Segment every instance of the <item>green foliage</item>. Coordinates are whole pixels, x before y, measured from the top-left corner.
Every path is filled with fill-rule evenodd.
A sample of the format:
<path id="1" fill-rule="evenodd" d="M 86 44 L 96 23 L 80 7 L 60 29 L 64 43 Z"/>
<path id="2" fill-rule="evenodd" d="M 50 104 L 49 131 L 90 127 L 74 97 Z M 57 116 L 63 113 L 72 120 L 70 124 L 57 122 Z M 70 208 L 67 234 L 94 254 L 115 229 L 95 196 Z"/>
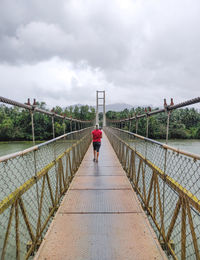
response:
<path id="1" fill-rule="evenodd" d="M 195 134 L 195 138 L 200 139 L 200 126 L 198 126 L 198 128 L 196 130 Z"/>
<path id="2" fill-rule="evenodd" d="M 32 131 L 31 116 L 29 111 L 16 107 L 9 107 L 4 105 L 0 105 L 0 141 L 23 140 L 32 140 Z M 34 114 L 35 140 L 47 140 L 52 138 L 52 119 L 50 116 L 36 112 Z M 64 108 L 64 109 L 58 106 L 54 107 L 54 112 L 61 115 L 65 114 L 68 117 L 84 120 L 93 120 L 95 117 L 95 109 L 87 105 L 79 107 L 78 106 L 72 107 L 72 106 Z M 64 124 L 63 119 L 54 118 L 55 122 L 55 135 L 58 136 L 64 134 Z M 45 102 L 40 102 L 42 103 L 37 103 L 37 107 L 38 107 L 47 111 Z M 70 122 L 65 120 L 65 124 L 66 132 L 70 132 Z M 73 131 L 76 127 L 73 123 Z M 76 126 L 78 128 L 81 126 L 79 125 Z"/>
<path id="3" fill-rule="evenodd" d="M 189 109 L 188 107 L 184 109 L 178 109 L 172 111 L 170 117 L 169 134 L 169 138 L 174 138 L 189 139 L 196 138 L 200 139 L 200 114 L 197 110 L 193 108 Z M 158 139 L 162 139 L 166 138 L 167 113 L 161 113 L 153 116 L 149 117 L 149 138 Z M 136 114 L 139 115 L 145 113 L 144 108 L 140 107 L 134 109 L 133 107 L 130 111 L 126 109 L 120 112 L 109 111 L 106 113 L 107 119 L 115 120 L 132 117 Z M 138 121 L 138 134 L 145 136 L 146 134 L 146 118 L 139 118 Z M 121 126 L 125 131 L 130 129 L 131 133 L 136 131 L 136 120 L 132 120 L 129 127 L 129 122 Z M 157 110 L 158 108 L 154 109 Z"/>

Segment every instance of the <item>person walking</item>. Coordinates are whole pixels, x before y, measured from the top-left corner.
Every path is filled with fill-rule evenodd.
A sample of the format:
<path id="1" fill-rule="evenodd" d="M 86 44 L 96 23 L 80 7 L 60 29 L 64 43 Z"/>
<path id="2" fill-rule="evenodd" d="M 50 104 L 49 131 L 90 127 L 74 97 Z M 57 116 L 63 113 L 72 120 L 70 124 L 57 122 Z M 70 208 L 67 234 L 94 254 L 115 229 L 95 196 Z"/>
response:
<path id="1" fill-rule="evenodd" d="M 98 162 L 99 152 L 99 151 L 101 144 L 102 132 L 99 128 L 99 126 L 100 125 L 96 124 L 96 129 L 92 131 L 93 145 L 94 154 L 94 158 L 93 161 L 96 162 L 94 161 Z"/>

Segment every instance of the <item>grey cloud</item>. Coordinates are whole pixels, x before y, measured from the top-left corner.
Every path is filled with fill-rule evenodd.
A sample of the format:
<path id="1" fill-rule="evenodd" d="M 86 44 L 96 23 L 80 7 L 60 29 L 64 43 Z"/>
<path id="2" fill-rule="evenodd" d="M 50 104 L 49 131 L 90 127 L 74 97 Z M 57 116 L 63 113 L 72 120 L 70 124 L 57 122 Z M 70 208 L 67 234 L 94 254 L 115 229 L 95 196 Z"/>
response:
<path id="1" fill-rule="evenodd" d="M 161 100 L 165 97 L 176 96 L 181 99 L 191 98 L 198 95 L 200 79 L 199 69 L 200 65 L 200 56 L 199 52 L 200 40 L 200 3 L 196 0 L 189 2 L 185 0 L 169 1 L 138 0 L 112 1 L 99 0 L 95 1 L 63 0 L 57 2 L 53 0 L 44 1 L 38 0 L 22 1 L 12 0 L 1 0 L 0 5 L 0 63 L 16 67 L 28 64 L 39 64 L 50 61 L 55 57 L 71 64 L 71 69 L 80 79 L 80 83 L 76 77 L 66 86 L 64 80 L 53 89 L 47 90 L 48 86 L 36 83 L 36 89 L 29 80 L 29 88 L 34 88 L 36 92 L 53 100 L 58 100 L 64 91 L 66 98 L 71 96 L 71 102 L 81 103 L 81 99 L 91 103 L 94 98 L 92 92 L 99 88 L 106 89 L 115 102 L 129 101 L 130 103 L 134 100 L 141 103 Z M 51 81 L 45 83 L 51 87 Z"/>
<path id="2" fill-rule="evenodd" d="M 87 90 L 82 87 L 77 85 L 77 83 L 75 79 L 74 79 L 72 83 L 73 89 L 67 89 L 65 85 L 59 86 L 59 89 L 51 89 L 49 90 L 40 86 L 35 85 L 33 89 L 33 94 L 32 92 L 33 97 L 37 97 L 37 100 L 42 101 L 44 96 L 46 101 L 47 99 L 48 101 L 48 106 L 54 106 L 58 105 L 63 107 L 64 106 L 68 106 L 74 104 L 79 104 L 77 103 L 92 105 L 95 103 L 93 101 L 91 104 L 91 100 L 95 101 L 95 90 L 93 91 L 90 90 L 90 86 Z"/>
<path id="3" fill-rule="evenodd" d="M 116 12 L 113 17 L 109 14 L 113 6 L 108 6 L 108 12 L 104 8 L 105 3 L 103 0 L 99 7 L 94 4 L 89 4 L 90 8 L 85 7 L 85 3 L 80 5 L 84 10 L 80 10 L 73 5 L 74 1 L 66 1 L 64 10 L 61 12 L 60 8 L 54 8 L 51 1 L 47 9 L 45 3 L 30 1 L 29 6 L 24 2 L 17 9 L 17 14 L 11 17 L 9 9 L 10 4 L 1 4 L 5 13 L 0 20 L 2 29 L 0 49 L 0 59 L 4 61 L 14 62 L 19 61 L 29 62 L 34 60 L 38 61 L 57 56 L 73 61 L 86 60 L 95 66 L 99 66 L 103 67 L 110 66 L 114 67 L 120 65 L 128 54 L 130 50 L 128 40 L 129 37 L 126 32 L 126 28 L 120 22 Z M 9 23 L 7 23 L 8 18 L 5 20 L 5 14 L 9 14 Z M 59 6 L 64 7 L 64 1 L 60 1 Z M 50 11 L 41 11 L 46 9 Z"/>

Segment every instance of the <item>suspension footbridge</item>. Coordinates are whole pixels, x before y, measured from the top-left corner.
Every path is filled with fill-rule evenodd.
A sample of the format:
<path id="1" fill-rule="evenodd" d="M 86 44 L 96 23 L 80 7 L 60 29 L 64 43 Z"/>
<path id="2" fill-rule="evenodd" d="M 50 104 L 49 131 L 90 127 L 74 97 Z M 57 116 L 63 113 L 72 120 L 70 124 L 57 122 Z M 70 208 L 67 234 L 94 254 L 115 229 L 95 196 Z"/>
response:
<path id="1" fill-rule="evenodd" d="M 83 121 L 58 115 L 53 112 L 38 111 L 36 107 L 25 103 L 24 108 L 30 111 L 33 135 L 34 137 L 34 113 L 46 113 L 53 118 L 57 116 L 74 124 L 75 131 L 71 131 L 44 143 L 34 146 L 26 150 L 9 155 L 0 158 L 1 185 L 0 190 L 0 245 L 1 259 L 138 259 L 200 259 L 199 253 L 200 241 L 200 186 L 199 182 L 200 164 L 200 156 L 186 152 L 148 138 L 148 118 L 157 113 L 167 113 L 166 132 L 167 136 L 171 110 L 200 102 L 200 97 L 177 105 L 171 104 L 158 111 L 149 111 L 142 115 L 137 115 L 131 118 L 118 120 L 106 120 L 104 108 L 103 130 L 104 130 L 99 163 L 92 162 L 91 132 L 95 121 Z M 130 125 L 132 121 L 138 122 L 142 117 L 146 118 L 146 137 L 137 134 L 137 123 L 135 133 L 123 130 L 123 125 Z M 18 106 L 22 104 L 1 97 L 2 102 Z M 102 96 L 103 101 L 102 105 L 105 106 L 105 91 Z M 98 113 L 99 97 L 97 92 L 97 115 Z M 52 119 L 52 129 L 54 129 L 54 120 Z"/>
<path id="2" fill-rule="evenodd" d="M 64 198 L 56 214 L 55 219 L 49 229 L 48 233 L 37 254 L 35 259 L 166 259 L 165 255 L 158 242 L 152 229 L 149 224 L 132 187 L 109 142 L 105 135 L 102 145 L 102 154 L 101 159 L 98 164 L 92 161 L 92 147 L 91 145 L 74 178 L 67 193 Z"/>

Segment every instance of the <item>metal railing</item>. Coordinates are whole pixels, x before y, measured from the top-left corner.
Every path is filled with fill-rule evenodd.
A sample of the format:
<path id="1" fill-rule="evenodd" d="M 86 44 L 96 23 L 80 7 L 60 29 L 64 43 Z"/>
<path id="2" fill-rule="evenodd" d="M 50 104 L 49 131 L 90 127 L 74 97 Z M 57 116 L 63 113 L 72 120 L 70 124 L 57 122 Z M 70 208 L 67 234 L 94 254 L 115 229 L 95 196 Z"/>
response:
<path id="1" fill-rule="evenodd" d="M 31 105 L 30 102 L 29 98 L 28 101 L 28 103 L 24 104 L 7 98 L 0 96 L 0 102 L 11 105 L 18 106 L 18 107 L 26 109 L 30 111 L 33 111 L 48 115 L 54 117 L 60 118 L 61 119 L 68 120 L 72 122 L 82 123 L 85 124 L 90 123 L 93 121 L 82 120 L 70 117 L 68 117 L 64 115 L 60 115 L 52 111 L 48 111 L 40 108 L 37 108 L 36 102 L 34 98 L 34 103 L 36 104 Z"/>
<path id="2" fill-rule="evenodd" d="M 92 126 L 94 120 L 82 120 L 70 117 L 68 117 L 65 115 L 61 115 L 54 112 L 54 108 L 52 111 L 48 111 L 37 107 L 37 104 L 35 98 L 32 106 L 30 103 L 30 99 L 28 99 L 28 102 L 24 104 L 7 98 L 0 96 L 0 102 L 22 108 L 28 110 L 30 113 L 30 117 L 32 129 L 32 135 L 33 145 L 35 145 L 35 132 L 34 115 L 35 113 L 39 113 L 50 116 L 51 117 L 52 125 L 52 130 L 53 140 L 55 137 L 55 118 L 57 118 L 63 120 L 63 127 L 64 135 L 66 132 L 66 123 L 64 122 L 68 121 L 70 124 L 70 130 L 72 133 L 73 129 L 73 122 L 74 124 L 75 131 L 78 130 Z"/>
<path id="3" fill-rule="evenodd" d="M 164 107 L 163 109 L 159 109 L 152 111 L 151 110 L 149 106 L 150 111 L 147 111 L 147 108 L 144 109 L 146 110 L 144 114 L 136 115 L 132 116 L 132 117 L 116 120 L 109 120 L 107 119 L 109 124 L 113 126 L 117 126 L 118 123 L 122 123 L 129 122 L 133 120 L 138 120 L 136 119 L 144 118 L 155 115 L 161 113 L 172 111 L 176 109 L 185 107 L 190 105 L 194 105 L 195 104 L 200 103 L 200 97 L 197 97 L 190 100 L 189 100 L 176 104 L 173 103 L 173 99 L 171 99 L 171 104 L 167 106 L 166 99 L 164 99 Z"/>
<path id="4" fill-rule="evenodd" d="M 8 156 L 0 157 L 0 259 L 28 259 L 38 248 L 47 230 L 53 216 L 57 209 L 63 196 L 67 190 L 71 181 L 81 162 L 83 157 L 87 150 L 91 141 L 91 128 L 87 128 L 82 130 L 69 133 L 23 151 Z"/>
<path id="5" fill-rule="evenodd" d="M 200 156 L 179 150 L 162 143 L 120 129 L 107 127 L 105 131 L 119 159 L 131 182 L 133 187 L 137 194 L 144 209 L 145 210 L 163 248 L 167 253 L 169 258 L 178 259 L 200 259 L 199 249 L 200 245 Z"/>
<path id="6" fill-rule="evenodd" d="M 166 143 L 168 142 L 169 132 L 169 126 L 170 122 L 171 114 L 174 110 L 181 108 L 185 108 L 186 106 L 193 105 L 199 103 L 200 103 L 200 97 L 197 97 L 177 104 L 174 104 L 172 97 L 170 105 L 167 105 L 166 99 L 164 99 L 164 108 L 158 109 L 151 111 L 150 107 L 144 109 L 145 113 L 141 114 L 138 114 L 134 113 L 134 116 L 130 116 L 129 118 L 115 119 L 116 120 L 107 119 L 107 124 L 105 125 L 109 126 L 127 130 L 131 131 L 136 133 L 137 134 L 140 129 L 140 132 L 142 127 L 143 129 L 143 135 L 147 134 L 146 135 L 146 137 L 149 137 L 149 123 L 150 117 L 151 117 L 158 114 L 165 113 L 166 115 L 166 134 L 165 139 L 166 137 Z M 144 120 L 142 124 L 141 124 L 139 129 L 139 127 L 139 122 L 140 120 Z M 133 121 L 135 126 L 134 127 L 134 132 L 133 130 L 133 124 L 132 126 Z"/>

